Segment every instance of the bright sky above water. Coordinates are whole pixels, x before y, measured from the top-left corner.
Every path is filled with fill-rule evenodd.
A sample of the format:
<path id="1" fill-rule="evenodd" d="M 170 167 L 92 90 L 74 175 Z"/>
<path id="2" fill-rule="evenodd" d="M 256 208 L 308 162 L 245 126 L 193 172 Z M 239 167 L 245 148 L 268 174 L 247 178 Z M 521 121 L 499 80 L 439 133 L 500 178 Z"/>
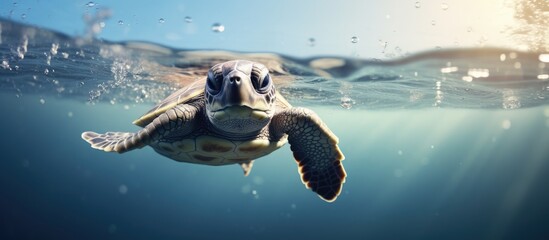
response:
<path id="1" fill-rule="evenodd" d="M 0 16 L 18 21 L 53 29 L 72 35 L 83 35 L 86 27 L 83 14 L 93 15 L 100 9 L 109 9 L 113 15 L 104 22 L 104 28 L 98 37 L 115 41 L 142 40 L 163 44 L 171 47 L 191 49 L 221 49 L 260 52 L 272 52 L 288 54 L 295 56 L 335 55 L 350 57 L 355 56 L 366 58 L 383 58 L 439 48 L 491 46 L 516 47 L 506 30 L 513 22 L 512 0 L 432 0 L 338 1 L 317 0 L 295 1 L 138 1 L 93 1 L 55 0 L 51 1 L 0 1 Z M 224 26 L 224 32 L 213 32 L 211 26 L 217 22 Z"/>

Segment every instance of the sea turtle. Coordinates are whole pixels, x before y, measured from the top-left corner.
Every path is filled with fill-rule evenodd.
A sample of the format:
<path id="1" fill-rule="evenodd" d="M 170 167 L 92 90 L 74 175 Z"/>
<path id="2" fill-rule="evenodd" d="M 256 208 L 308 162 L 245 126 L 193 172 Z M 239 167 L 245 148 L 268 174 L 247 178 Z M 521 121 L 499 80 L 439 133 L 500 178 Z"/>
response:
<path id="1" fill-rule="evenodd" d="M 110 152 L 121 153 L 149 145 L 158 153 L 176 161 L 210 165 L 240 164 L 245 175 L 249 174 L 254 160 L 270 153 L 289 142 L 298 165 L 303 183 L 315 192 L 323 199 L 330 202 L 335 200 L 340 193 L 346 174 L 341 162 L 344 156 L 337 145 L 338 139 L 314 112 L 305 108 L 292 107 L 276 90 L 268 70 L 263 64 L 244 60 L 234 60 L 215 65 L 208 72 L 207 77 L 175 92 L 133 123 L 143 128 L 136 133 L 120 132 L 109 132 L 102 134 L 91 132 L 82 132 L 82 138 L 94 148 Z"/>

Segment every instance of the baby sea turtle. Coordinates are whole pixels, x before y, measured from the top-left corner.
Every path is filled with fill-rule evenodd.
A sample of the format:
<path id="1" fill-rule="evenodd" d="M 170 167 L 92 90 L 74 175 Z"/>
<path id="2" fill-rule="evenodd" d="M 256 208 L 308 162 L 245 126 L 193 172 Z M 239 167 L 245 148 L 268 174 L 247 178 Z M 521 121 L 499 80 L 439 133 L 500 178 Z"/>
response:
<path id="1" fill-rule="evenodd" d="M 246 176 L 250 172 L 254 159 L 264 156 L 281 147 L 288 141 L 299 168 L 299 173 L 304 184 L 315 192 L 323 199 L 330 202 L 335 200 L 340 193 L 347 174 L 341 163 L 344 156 L 337 145 L 338 139 L 314 112 L 304 108 L 292 107 L 276 90 L 268 70 L 263 64 L 242 60 L 234 60 L 215 65 L 209 71 L 205 80 L 197 81 L 191 85 L 175 92 L 133 123 L 143 128 L 136 133 L 118 132 L 109 132 L 102 134 L 91 132 L 82 132 L 82 138 L 92 145 L 91 147 L 109 152 L 121 153 L 149 145 L 158 153 L 176 161 L 210 165 L 240 164 Z"/>

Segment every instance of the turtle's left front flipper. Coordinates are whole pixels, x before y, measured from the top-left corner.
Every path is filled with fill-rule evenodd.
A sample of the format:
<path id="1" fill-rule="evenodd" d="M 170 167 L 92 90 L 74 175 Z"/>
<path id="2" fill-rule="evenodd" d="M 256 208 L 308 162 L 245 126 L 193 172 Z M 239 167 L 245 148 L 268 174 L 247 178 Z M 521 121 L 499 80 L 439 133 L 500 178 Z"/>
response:
<path id="1" fill-rule="evenodd" d="M 346 177 L 346 173 L 341 163 L 344 158 L 344 156 L 337 145 L 338 139 L 327 127 L 317 115 L 310 110 L 303 108 L 291 108 L 275 114 L 271 122 L 271 134 L 288 134 L 288 140 L 291 145 L 294 157 L 298 163 L 302 181 L 323 199 L 329 202 L 335 201 L 341 190 Z"/>

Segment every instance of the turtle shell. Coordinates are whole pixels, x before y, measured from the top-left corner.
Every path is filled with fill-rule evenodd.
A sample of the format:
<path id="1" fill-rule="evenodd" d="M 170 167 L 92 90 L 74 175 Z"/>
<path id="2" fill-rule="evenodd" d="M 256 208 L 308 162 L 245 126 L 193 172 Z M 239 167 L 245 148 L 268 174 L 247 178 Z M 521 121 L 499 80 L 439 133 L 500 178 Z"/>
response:
<path id="1" fill-rule="evenodd" d="M 180 89 L 170 95 L 142 116 L 132 123 L 138 126 L 144 127 L 151 122 L 157 117 L 163 113 L 179 104 L 187 102 L 192 99 L 204 93 L 204 89 L 206 81 L 206 79 L 202 79 L 194 82 L 188 86 Z"/>

